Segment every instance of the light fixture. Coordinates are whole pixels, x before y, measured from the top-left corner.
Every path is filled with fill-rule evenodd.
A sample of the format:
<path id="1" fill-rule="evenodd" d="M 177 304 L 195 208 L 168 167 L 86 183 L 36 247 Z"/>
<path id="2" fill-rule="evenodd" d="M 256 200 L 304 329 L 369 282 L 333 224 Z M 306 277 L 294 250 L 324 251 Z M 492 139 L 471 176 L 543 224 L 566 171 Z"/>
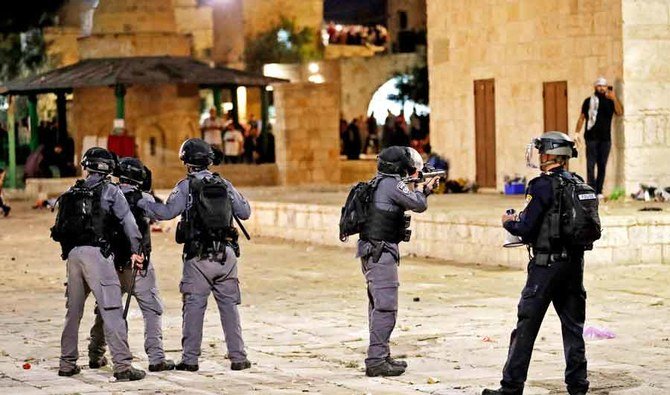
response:
<path id="1" fill-rule="evenodd" d="M 319 84 L 323 83 L 325 82 L 325 78 L 320 74 L 315 74 L 308 77 L 308 81 L 312 83 Z"/>
<path id="2" fill-rule="evenodd" d="M 314 62 L 313 62 L 309 64 L 308 69 L 310 73 L 314 74 L 318 73 L 320 69 L 318 64 Z"/>

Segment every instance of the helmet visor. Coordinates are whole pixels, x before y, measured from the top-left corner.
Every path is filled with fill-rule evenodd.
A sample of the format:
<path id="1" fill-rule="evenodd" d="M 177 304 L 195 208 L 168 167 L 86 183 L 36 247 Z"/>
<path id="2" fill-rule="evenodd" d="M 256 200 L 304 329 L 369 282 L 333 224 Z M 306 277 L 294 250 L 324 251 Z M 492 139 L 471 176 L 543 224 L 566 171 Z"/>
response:
<path id="1" fill-rule="evenodd" d="M 539 138 L 533 138 L 530 142 L 526 147 L 525 158 L 526 156 L 526 164 L 528 168 L 536 169 L 540 168 L 540 151 L 542 144 Z"/>

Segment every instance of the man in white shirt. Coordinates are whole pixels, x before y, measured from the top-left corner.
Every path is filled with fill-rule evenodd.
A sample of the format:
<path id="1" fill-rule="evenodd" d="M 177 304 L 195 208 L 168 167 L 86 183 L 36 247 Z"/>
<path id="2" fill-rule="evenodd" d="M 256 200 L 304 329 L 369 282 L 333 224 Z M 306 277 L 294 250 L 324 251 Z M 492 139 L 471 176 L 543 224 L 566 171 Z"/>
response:
<path id="1" fill-rule="evenodd" d="M 201 130 L 203 139 L 209 144 L 218 149 L 221 149 L 222 145 L 223 120 L 217 116 L 216 109 L 212 107 L 209 112 L 210 116 L 204 120 L 201 126 Z"/>
<path id="2" fill-rule="evenodd" d="M 224 163 L 240 163 L 244 149 L 244 137 L 241 131 L 241 127 L 234 122 L 231 122 L 228 126 L 223 138 L 224 142 Z"/>

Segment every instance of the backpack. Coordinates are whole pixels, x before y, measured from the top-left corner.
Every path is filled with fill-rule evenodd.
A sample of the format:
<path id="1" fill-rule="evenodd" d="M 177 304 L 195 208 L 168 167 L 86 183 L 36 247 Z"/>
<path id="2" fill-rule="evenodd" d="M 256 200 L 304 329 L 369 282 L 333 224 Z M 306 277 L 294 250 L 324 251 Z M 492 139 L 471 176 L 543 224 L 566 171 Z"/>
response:
<path id="1" fill-rule="evenodd" d="M 376 177 L 368 182 L 360 182 L 353 187 L 349 193 L 344 205 L 341 209 L 341 215 L 339 225 L 339 240 L 345 243 L 351 235 L 359 234 L 362 230 L 365 223 L 369 217 L 369 212 L 372 202 L 374 193 L 380 179 Z"/>
<path id="2" fill-rule="evenodd" d="M 51 230 L 51 238 L 55 241 L 60 243 L 62 248 L 62 256 L 65 260 L 71 249 L 77 246 L 86 245 L 104 247 L 108 245 L 105 235 L 107 215 L 101 211 L 101 196 L 103 188 L 109 181 L 105 180 L 90 187 L 86 187 L 83 180 L 78 180 L 75 185 L 58 198 L 57 204 L 58 210 L 55 223 Z"/>
<path id="3" fill-rule="evenodd" d="M 147 258 L 151 251 L 151 244 L 149 223 L 143 210 L 136 203 L 142 199 L 142 191 L 135 189 L 124 193 L 132 214 L 135 219 L 139 231 L 142 237 L 141 244 L 142 251 Z M 114 231 L 111 240 L 111 246 L 114 253 L 114 260 L 117 268 L 123 268 L 130 265 L 131 249 L 130 243 L 120 222 L 121 221 L 115 221 Z"/>
<path id="4" fill-rule="evenodd" d="M 227 184 L 217 173 L 199 180 L 194 176 L 189 176 L 189 185 L 191 205 L 188 211 L 183 225 L 184 229 L 184 242 L 197 241 L 209 246 L 214 242 L 222 242 L 234 236 L 236 232 L 232 224 L 233 218 L 232 202 L 229 197 Z"/>
<path id="5" fill-rule="evenodd" d="M 572 247 L 579 247 L 589 250 L 593 248 L 593 243 L 601 238 L 602 229 L 598 211 L 599 202 L 595 190 L 590 186 L 580 177 L 572 172 L 571 177 L 558 176 L 558 191 L 557 196 L 561 196 L 558 202 L 558 210 L 560 214 L 560 232 L 565 243 Z"/>

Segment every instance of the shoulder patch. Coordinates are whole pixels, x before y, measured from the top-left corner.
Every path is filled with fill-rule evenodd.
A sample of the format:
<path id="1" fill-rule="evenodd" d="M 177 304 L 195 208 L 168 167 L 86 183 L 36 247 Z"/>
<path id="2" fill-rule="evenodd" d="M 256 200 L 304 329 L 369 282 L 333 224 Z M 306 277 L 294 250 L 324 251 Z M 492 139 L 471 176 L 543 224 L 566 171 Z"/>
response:
<path id="1" fill-rule="evenodd" d="M 533 198 L 532 195 L 528 194 L 526 194 L 526 198 L 525 199 L 527 203 L 531 203 L 530 202 L 532 199 Z"/>
<path id="2" fill-rule="evenodd" d="M 410 191 L 408 187 L 403 181 L 399 181 L 396 187 L 397 187 L 397 189 L 405 194 L 410 194 Z"/>

